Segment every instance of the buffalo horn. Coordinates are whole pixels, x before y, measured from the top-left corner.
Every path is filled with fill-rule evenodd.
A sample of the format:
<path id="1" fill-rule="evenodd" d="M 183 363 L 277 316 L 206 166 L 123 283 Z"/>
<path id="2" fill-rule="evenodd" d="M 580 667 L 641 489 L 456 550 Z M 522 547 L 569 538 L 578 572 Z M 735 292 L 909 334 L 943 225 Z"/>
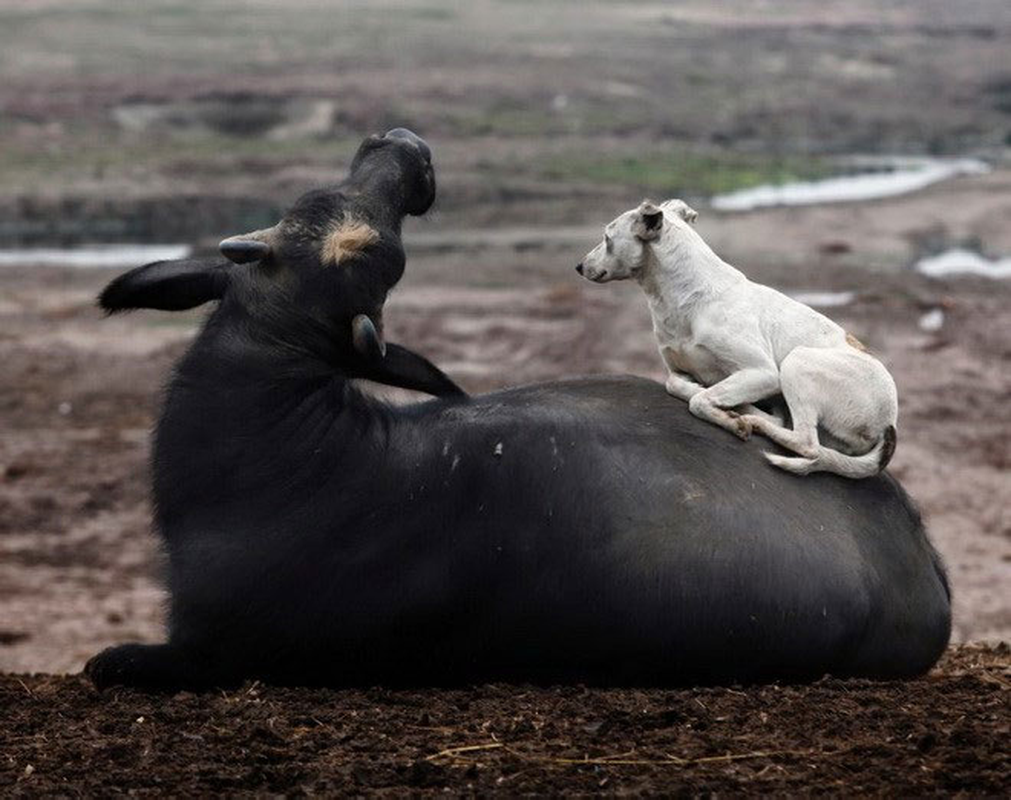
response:
<path id="1" fill-rule="evenodd" d="M 352 339 L 355 350 L 370 361 L 378 360 L 384 357 L 386 353 L 386 345 L 369 316 L 365 314 L 358 314 L 352 321 Z"/>
<path id="2" fill-rule="evenodd" d="M 219 243 L 219 251 L 232 262 L 239 264 L 262 260 L 271 253 L 271 240 L 275 229 L 271 228 L 228 238 Z"/>

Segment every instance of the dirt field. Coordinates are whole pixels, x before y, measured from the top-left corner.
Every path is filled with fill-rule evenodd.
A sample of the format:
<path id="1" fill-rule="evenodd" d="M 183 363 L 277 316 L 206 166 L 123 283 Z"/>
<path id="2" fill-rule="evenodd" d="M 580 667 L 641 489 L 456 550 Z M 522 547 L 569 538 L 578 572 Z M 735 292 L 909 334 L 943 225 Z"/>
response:
<path id="1" fill-rule="evenodd" d="M 1001 793 L 1011 787 L 1007 754 L 1009 663 L 1006 647 L 983 659 L 977 650 L 958 651 L 927 679 L 902 687 L 828 681 L 809 687 L 683 692 L 595 692 L 495 686 L 450 693 L 317 693 L 263 688 L 221 697 L 160 700 L 124 693 L 99 698 L 77 678 L 1 677 L 2 707 L 15 711 L 0 728 L 0 767 L 20 791 L 100 793 L 115 788 L 155 792 L 437 790 L 520 792 L 783 790 Z M 163 380 L 202 316 L 147 313 L 102 320 L 92 298 L 113 272 L 24 267 L 0 270 L 0 414 L 0 672 L 73 672 L 103 646 L 130 640 L 158 641 L 164 624 L 156 544 L 149 531 L 147 437 Z M 753 275 L 789 290 L 855 290 L 855 302 L 830 313 L 875 349 L 894 371 L 900 388 L 900 444 L 892 467 L 924 509 L 929 529 L 948 562 L 955 591 L 955 642 L 1011 639 L 1011 519 L 1006 501 L 1011 489 L 1011 285 L 982 279 L 933 282 L 895 265 L 910 248 L 909 222 L 978 230 L 1010 216 L 1007 171 L 856 210 L 842 207 L 705 217 L 702 232 Z M 414 232 L 409 275 L 388 306 L 389 333 L 433 357 L 472 391 L 578 373 L 619 371 L 661 376 L 642 299 L 634 286 L 593 287 L 577 279 L 570 266 L 600 235 L 594 230 L 518 229 L 462 234 L 423 228 Z M 945 309 L 941 331 L 923 332 L 917 322 L 931 308 Z M 850 254 L 824 254 L 825 241 L 853 242 Z"/>
<path id="2" fill-rule="evenodd" d="M 777 686 L 675 691 L 624 691 L 492 685 L 457 691 L 314 691 L 250 685 L 237 692 L 200 696 L 185 693 L 165 698 L 122 691 L 99 695 L 79 678 L 0 676 L 0 703 L 7 711 L 0 733 L 0 786 L 15 794 L 89 796 L 117 793 L 201 796 L 210 793 L 358 794 L 371 793 L 620 794 L 830 793 L 913 796 L 940 794 L 1005 795 L 1011 787 L 1011 754 L 1006 745 L 1011 732 L 1011 654 L 1006 646 L 994 649 L 962 648 L 949 654 L 940 668 L 921 680 L 899 684 L 825 680 L 809 687 Z"/>
<path id="3" fill-rule="evenodd" d="M 683 692 L 596 692 L 495 686 L 450 693 L 319 692 L 259 688 L 231 695 L 160 700 L 122 692 L 98 698 L 79 678 L 0 677 L 1 706 L 14 711 L 0 729 L 0 771 L 22 791 L 95 793 L 116 788 L 156 792 L 433 790 L 486 791 L 725 791 L 752 787 L 780 791 L 1002 792 L 1011 787 L 1007 750 L 1011 662 L 1005 646 L 995 651 L 957 650 L 928 678 L 905 686 L 827 681 L 811 687 Z M 94 310 L 93 296 L 114 271 L 26 267 L 0 270 L 0 415 L 0 672 L 74 672 L 99 648 L 128 640 L 159 641 L 163 622 L 157 547 L 149 529 L 147 438 L 163 380 L 203 314 L 140 314 L 104 320 Z M 851 290 L 857 299 L 829 312 L 878 352 L 895 373 L 900 389 L 900 443 L 892 468 L 925 510 L 928 527 L 949 564 L 955 595 L 955 642 L 1011 639 L 1011 518 L 1006 499 L 1011 491 L 1011 285 L 985 280 L 928 281 L 880 257 L 872 270 L 861 266 L 859 253 L 901 253 L 910 219 L 975 229 L 1009 217 L 1008 172 L 945 184 L 920 195 L 873 204 L 873 213 L 840 207 L 704 217 L 701 231 L 753 275 L 791 290 Z M 662 376 L 642 298 L 634 286 L 589 286 L 570 267 L 599 234 L 592 230 L 509 230 L 468 236 L 421 227 L 408 234 L 413 253 L 407 277 L 388 305 L 389 334 L 429 354 L 472 391 L 578 373 L 617 371 Z M 930 308 L 944 308 L 945 323 L 937 333 L 920 331 L 917 320 Z M 824 241 L 853 241 L 854 253 L 826 255 Z"/>
<path id="4" fill-rule="evenodd" d="M 482 227 L 595 222 L 641 194 L 702 199 L 714 192 L 832 169 L 825 159 L 848 153 L 976 154 L 1001 159 L 1011 140 L 1010 5 L 1002 0 L 783 0 L 759 4 L 738 0 L 615 3 L 608 0 L 369 0 L 286 0 L 155 0 L 128 6 L 109 0 L 0 0 L 0 240 L 38 243 L 104 239 L 218 241 L 223 234 L 264 227 L 308 185 L 334 179 L 363 134 L 405 124 L 435 141 L 445 225 Z"/>
<path id="5" fill-rule="evenodd" d="M 164 619 L 157 544 L 149 529 L 148 436 L 165 378 L 206 312 L 99 317 L 93 297 L 118 271 L 20 265 L 0 267 L 0 675 L 0 792 L 104 794 L 116 789 L 155 793 L 434 791 L 562 792 L 1009 793 L 1009 693 L 1011 591 L 1011 280 L 923 278 L 910 268 L 918 257 L 956 245 L 998 256 L 1011 254 L 1011 6 L 1002 0 L 900 0 L 785 0 L 775 3 L 442 1 L 379 3 L 253 0 L 152 1 L 134 9 L 106 0 L 0 0 L 0 247 L 100 241 L 191 242 L 205 250 L 223 236 L 269 224 L 298 193 L 341 174 L 363 134 L 401 124 L 417 128 L 433 145 L 441 195 L 433 214 L 407 227 L 408 273 L 387 307 L 388 334 L 430 356 L 472 392 L 590 372 L 662 376 L 643 299 L 634 285 L 590 286 L 571 268 L 598 239 L 603 222 L 645 197 L 686 196 L 702 213 L 698 229 L 720 254 L 758 280 L 790 292 L 854 292 L 852 303 L 825 310 L 872 348 L 895 374 L 900 394 L 899 445 L 891 468 L 919 504 L 952 577 L 956 648 L 928 678 L 902 685 L 825 681 L 810 687 L 618 692 L 495 686 L 450 692 L 308 692 L 252 686 L 234 694 L 156 698 L 121 692 L 98 697 L 73 673 L 105 645 L 161 639 Z M 915 194 L 877 202 L 718 214 L 705 201 L 715 192 L 836 171 L 839 154 L 966 154 L 989 160 L 992 173 L 953 180 Z M 944 312 L 939 330 L 923 330 L 919 320 L 935 309 Z"/>

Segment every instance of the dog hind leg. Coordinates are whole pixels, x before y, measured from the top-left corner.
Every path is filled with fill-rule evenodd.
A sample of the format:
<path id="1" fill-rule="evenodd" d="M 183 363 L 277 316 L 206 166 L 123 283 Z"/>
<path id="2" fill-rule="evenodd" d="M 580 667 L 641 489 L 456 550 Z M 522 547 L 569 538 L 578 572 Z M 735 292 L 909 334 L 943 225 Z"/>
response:
<path id="1" fill-rule="evenodd" d="M 877 473 L 885 461 L 887 441 L 883 438 L 874 448 L 860 456 L 852 456 L 821 445 L 818 439 L 818 424 L 826 414 L 825 402 L 832 403 L 828 410 L 838 414 L 846 400 L 850 387 L 848 364 L 833 352 L 809 348 L 798 348 L 781 363 L 781 382 L 783 395 L 793 419 L 794 429 L 790 431 L 750 419 L 747 423 L 776 443 L 797 453 L 799 458 L 766 453 L 765 457 L 772 465 L 794 474 L 805 475 L 812 472 L 827 471 L 849 478 L 860 479 Z M 842 424 L 827 426 L 835 434 L 850 434 L 843 439 L 859 439 L 859 432 L 845 430 Z"/>
<path id="2" fill-rule="evenodd" d="M 743 418 L 751 425 L 754 431 L 764 436 L 782 447 L 806 458 L 814 458 L 818 451 L 819 444 L 816 421 L 813 425 L 811 420 L 802 417 L 798 420 L 795 416 L 795 428 L 791 430 L 768 421 L 763 417 L 752 415 L 747 415 Z"/>
<path id="3" fill-rule="evenodd" d="M 776 424 L 758 415 L 747 415 L 744 419 L 754 430 L 784 448 L 798 454 L 802 458 L 791 458 L 765 452 L 766 459 L 775 466 L 800 474 L 805 474 L 813 467 L 819 451 L 818 423 L 819 419 L 818 410 L 812 402 L 812 391 L 816 389 L 817 376 L 811 375 L 803 360 L 788 358 L 781 364 L 780 383 L 784 401 L 789 409 L 793 428 L 789 429 L 780 424 Z"/>

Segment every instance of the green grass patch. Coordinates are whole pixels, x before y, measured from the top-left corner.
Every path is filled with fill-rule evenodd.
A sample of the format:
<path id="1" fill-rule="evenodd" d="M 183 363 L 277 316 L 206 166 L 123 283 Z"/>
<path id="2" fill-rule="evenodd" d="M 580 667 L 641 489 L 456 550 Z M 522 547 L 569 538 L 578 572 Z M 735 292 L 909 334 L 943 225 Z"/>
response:
<path id="1" fill-rule="evenodd" d="M 594 155 L 563 155 L 544 160 L 537 165 L 537 173 L 543 178 L 625 186 L 662 195 L 682 193 L 688 195 L 713 195 L 769 183 L 778 184 L 824 177 L 832 173 L 831 164 L 824 159 L 792 156 L 746 155 L 727 153 L 699 154 L 688 152 L 667 151 L 643 155 L 618 156 L 606 154 Z"/>
<path id="2" fill-rule="evenodd" d="M 474 112 L 466 111 L 450 115 L 452 120 L 451 128 L 457 136 L 490 136 L 538 137 L 568 132 L 568 126 L 565 119 L 547 109 L 534 106 L 523 107 L 518 105 L 502 105 Z"/>

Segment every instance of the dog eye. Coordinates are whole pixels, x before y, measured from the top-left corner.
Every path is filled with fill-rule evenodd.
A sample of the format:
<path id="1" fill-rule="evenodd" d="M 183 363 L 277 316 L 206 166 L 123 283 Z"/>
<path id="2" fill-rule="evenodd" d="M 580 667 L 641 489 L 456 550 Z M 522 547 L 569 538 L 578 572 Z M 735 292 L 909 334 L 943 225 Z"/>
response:
<path id="1" fill-rule="evenodd" d="M 604 239 L 606 252 L 611 254 L 612 250 L 612 241 L 611 237 L 605 234 Z"/>

